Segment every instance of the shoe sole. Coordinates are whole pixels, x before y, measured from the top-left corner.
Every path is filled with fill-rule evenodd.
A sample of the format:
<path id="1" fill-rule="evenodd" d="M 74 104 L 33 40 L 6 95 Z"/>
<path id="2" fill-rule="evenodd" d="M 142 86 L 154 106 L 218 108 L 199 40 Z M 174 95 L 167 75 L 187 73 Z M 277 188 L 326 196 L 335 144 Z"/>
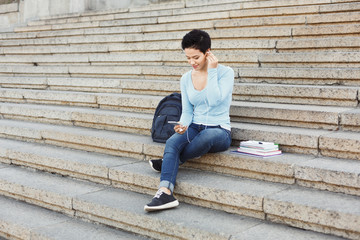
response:
<path id="1" fill-rule="evenodd" d="M 159 171 L 154 168 L 152 163 L 150 159 L 149 163 L 151 167 L 152 170 L 159 173 L 162 171 Z"/>
<path id="2" fill-rule="evenodd" d="M 174 200 L 176 201 L 170 202 L 168 203 L 163 205 L 157 206 L 150 206 L 146 205 L 144 208 L 144 210 L 148 212 L 155 211 L 163 210 L 177 207 L 179 204 L 178 200 Z"/>

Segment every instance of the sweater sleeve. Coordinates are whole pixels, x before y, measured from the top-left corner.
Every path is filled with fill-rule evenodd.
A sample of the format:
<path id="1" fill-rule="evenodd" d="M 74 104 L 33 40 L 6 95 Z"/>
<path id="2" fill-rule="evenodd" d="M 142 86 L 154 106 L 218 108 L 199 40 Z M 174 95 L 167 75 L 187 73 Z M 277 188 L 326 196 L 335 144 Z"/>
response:
<path id="1" fill-rule="evenodd" d="M 227 67 L 224 72 L 224 73 L 219 76 L 218 75 L 218 68 L 213 68 L 208 70 L 208 80 L 207 99 L 210 107 L 211 106 L 215 106 L 224 101 L 232 92 L 234 81 L 234 72 L 232 68 Z"/>
<path id="2" fill-rule="evenodd" d="M 180 123 L 184 126 L 188 126 L 192 123 L 193 111 L 193 105 L 190 103 L 187 91 L 188 86 L 187 83 L 187 74 L 186 74 L 182 76 L 180 84 L 181 88 L 181 92 L 182 108 L 182 112 L 180 120 Z"/>

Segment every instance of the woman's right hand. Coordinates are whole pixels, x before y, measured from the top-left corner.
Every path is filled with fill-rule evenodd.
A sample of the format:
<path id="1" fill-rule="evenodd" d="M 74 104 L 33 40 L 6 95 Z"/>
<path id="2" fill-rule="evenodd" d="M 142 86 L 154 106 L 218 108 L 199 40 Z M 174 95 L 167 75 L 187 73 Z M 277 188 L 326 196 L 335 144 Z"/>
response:
<path id="1" fill-rule="evenodd" d="M 184 134 L 186 131 L 188 127 L 186 126 L 184 126 L 180 124 L 179 125 L 175 125 L 174 128 L 175 132 L 180 134 Z"/>

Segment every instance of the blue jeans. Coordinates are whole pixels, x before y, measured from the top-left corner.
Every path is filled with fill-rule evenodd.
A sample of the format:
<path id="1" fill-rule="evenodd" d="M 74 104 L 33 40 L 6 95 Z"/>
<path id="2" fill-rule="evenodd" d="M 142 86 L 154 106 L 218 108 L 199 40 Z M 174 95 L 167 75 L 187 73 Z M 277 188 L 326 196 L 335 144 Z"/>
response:
<path id="1" fill-rule="evenodd" d="M 184 134 L 180 134 L 176 133 L 167 140 L 163 157 L 163 161 L 161 170 L 160 187 L 165 187 L 169 189 L 173 192 L 175 184 L 179 166 L 189 159 L 199 157 L 209 152 L 211 153 L 224 151 L 228 149 L 231 143 L 231 132 L 218 126 L 206 126 L 192 123 Z"/>

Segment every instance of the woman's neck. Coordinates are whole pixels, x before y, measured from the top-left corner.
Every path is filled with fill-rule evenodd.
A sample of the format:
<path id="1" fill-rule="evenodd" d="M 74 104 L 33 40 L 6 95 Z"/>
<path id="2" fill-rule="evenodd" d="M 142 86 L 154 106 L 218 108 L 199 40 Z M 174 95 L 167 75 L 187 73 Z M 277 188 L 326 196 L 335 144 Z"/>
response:
<path id="1" fill-rule="evenodd" d="M 207 74 L 208 67 L 206 66 L 203 68 L 198 70 L 194 70 L 195 75 L 196 74 L 203 75 L 203 74 Z"/>

